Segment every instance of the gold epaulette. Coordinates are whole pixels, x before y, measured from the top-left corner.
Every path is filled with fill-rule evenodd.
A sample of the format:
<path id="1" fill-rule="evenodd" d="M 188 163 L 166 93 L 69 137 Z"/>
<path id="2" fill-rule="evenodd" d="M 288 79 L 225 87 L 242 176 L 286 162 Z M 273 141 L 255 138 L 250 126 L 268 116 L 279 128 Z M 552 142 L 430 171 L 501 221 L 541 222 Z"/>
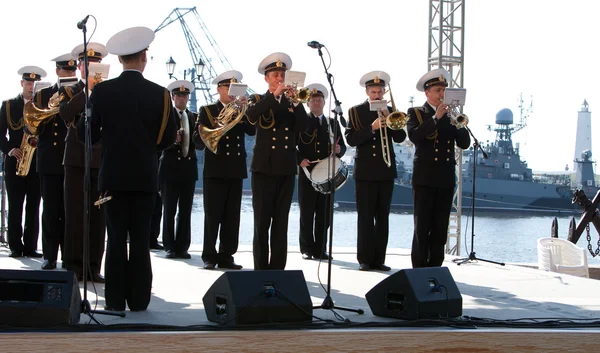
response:
<path id="1" fill-rule="evenodd" d="M 74 93 L 72 88 L 68 86 L 66 88 L 65 86 L 65 91 L 67 94 L 70 100 L 73 97 Z"/>

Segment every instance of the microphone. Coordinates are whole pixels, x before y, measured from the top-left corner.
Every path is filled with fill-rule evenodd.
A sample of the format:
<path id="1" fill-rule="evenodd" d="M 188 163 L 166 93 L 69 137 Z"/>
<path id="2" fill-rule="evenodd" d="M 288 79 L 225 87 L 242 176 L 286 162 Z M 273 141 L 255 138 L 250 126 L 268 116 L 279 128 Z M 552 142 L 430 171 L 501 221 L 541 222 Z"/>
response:
<path id="1" fill-rule="evenodd" d="M 307 43 L 308 46 L 314 49 L 318 49 L 323 47 L 325 46 L 316 41 L 312 41 Z"/>
<path id="2" fill-rule="evenodd" d="M 87 22 L 87 21 L 90 16 L 91 15 L 87 15 L 85 18 L 77 23 L 77 28 L 79 29 L 83 29 L 83 28 Z"/>

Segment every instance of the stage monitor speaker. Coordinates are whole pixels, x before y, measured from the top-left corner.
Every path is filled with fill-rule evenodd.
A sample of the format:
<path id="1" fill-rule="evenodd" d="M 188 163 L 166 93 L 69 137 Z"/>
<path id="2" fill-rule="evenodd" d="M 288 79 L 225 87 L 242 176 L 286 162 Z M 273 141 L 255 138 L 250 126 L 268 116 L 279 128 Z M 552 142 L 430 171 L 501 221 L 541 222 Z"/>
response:
<path id="1" fill-rule="evenodd" d="M 307 285 L 302 270 L 268 270 L 264 271 L 227 271 L 216 280 L 203 297 L 203 302 L 208 320 L 217 323 L 229 325 L 235 325 L 294 322 L 311 322 L 313 309 Z"/>
<path id="2" fill-rule="evenodd" d="M 408 320 L 438 318 L 462 316 L 462 297 L 447 267 L 432 267 L 428 268 L 407 269 L 398 271 L 379 283 L 366 294 L 367 301 L 374 315 Z"/>
<path id="3" fill-rule="evenodd" d="M 59 325 L 78 324 L 80 319 L 81 301 L 79 286 L 74 272 L 69 271 L 44 271 L 22 270 L 0 270 L 0 324 L 5 325 L 27 327 L 46 327 Z"/>

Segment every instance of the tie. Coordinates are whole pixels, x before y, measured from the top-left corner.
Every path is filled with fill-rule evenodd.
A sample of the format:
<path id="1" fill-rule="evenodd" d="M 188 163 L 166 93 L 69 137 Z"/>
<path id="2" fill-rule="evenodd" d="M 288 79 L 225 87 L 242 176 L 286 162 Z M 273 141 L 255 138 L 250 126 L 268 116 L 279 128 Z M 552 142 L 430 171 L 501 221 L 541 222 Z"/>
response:
<path id="1" fill-rule="evenodd" d="M 183 157 L 187 157 L 189 146 L 189 135 L 190 135 L 188 118 L 187 113 L 183 112 L 185 111 L 180 111 L 181 121 L 181 126 L 183 129 L 183 134 L 181 138 L 181 145 L 182 153 Z"/>

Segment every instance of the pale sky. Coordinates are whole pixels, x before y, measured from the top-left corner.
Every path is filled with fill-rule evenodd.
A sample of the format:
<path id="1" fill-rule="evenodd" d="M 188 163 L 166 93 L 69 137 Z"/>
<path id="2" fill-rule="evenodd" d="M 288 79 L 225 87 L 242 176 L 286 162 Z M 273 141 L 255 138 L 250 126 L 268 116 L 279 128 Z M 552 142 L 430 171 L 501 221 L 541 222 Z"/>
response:
<path id="1" fill-rule="evenodd" d="M 321 83 L 329 88 L 318 51 L 307 46 L 307 42 L 315 40 L 327 46 L 332 58 L 330 72 L 335 78 L 334 86 L 346 117 L 348 109 L 366 99 L 364 88 L 359 85 L 360 76 L 370 71 L 383 70 L 390 74 L 394 99 L 399 110 L 407 111 L 409 96 L 415 96 L 415 106 L 425 103 L 424 93 L 416 91 L 416 82 L 427 70 L 428 16 L 429 0 L 333 1 L 309 2 L 255 1 L 183 1 L 161 2 L 132 0 L 78 1 L 75 6 L 44 0 L 33 0 L 25 2 L 2 2 L 0 28 L 4 50 L 0 62 L 0 99 L 15 97 L 20 91 L 18 69 L 26 65 L 38 65 L 48 72 L 47 82 L 56 80 L 52 58 L 70 51 L 84 39 L 76 24 L 88 14 L 94 15 L 99 23 L 92 40 L 104 43 L 116 32 L 132 26 L 146 26 L 155 30 L 174 9 L 196 7 L 201 18 L 233 68 L 242 72 L 246 83 L 257 92 L 264 93 L 267 88 L 262 75 L 257 72 L 258 65 L 265 56 L 280 51 L 289 54 L 293 60 L 292 70 L 307 72 L 306 84 Z M 600 123 L 596 122 L 596 107 L 600 108 L 600 92 L 594 88 L 599 75 L 596 62 L 597 44 L 590 39 L 597 35 L 598 0 L 546 1 L 522 0 L 466 0 L 464 60 L 464 86 L 467 90 L 467 101 L 463 111 L 469 116 L 471 129 L 480 141 L 493 140 L 496 136 L 486 128 L 495 122 L 496 113 L 503 108 L 512 109 L 516 123 L 519 119 L 518 100 L 522 92 L 527 106 L 532 95 L 534 111 L 529 118 L 527 127 L 514 135 L 514 142 L 520 142 L 522 156 L 535 171 L 561 171 L 567 163 L 571 168 L 574 151 L 577 114 L 584 99 L 588 101 L 592 115 L 592 138 L 600 135 Z M 180 23 L 176 21 L 158 33 L 148 52 L 152 58 L 143 74 L 149 79 L 166 87 L 170 83 L 164 63 L 172 56 L 178 64 L 175 75 L 181 79 L 184 69 L 193 66 Z M 192 14 L 187 14 L 184 19 L 217 69 L 222 72 L 214 52 Z M 103 62 L 111 64 L 111 77 L 117 77 L 121 69 L 115 56 L 108 56 Z M 594 159 L 600 159 L 600 142 L 593 145 Z M 88 20 L 88 36 L 93 32 L 95 22 Z"/>

